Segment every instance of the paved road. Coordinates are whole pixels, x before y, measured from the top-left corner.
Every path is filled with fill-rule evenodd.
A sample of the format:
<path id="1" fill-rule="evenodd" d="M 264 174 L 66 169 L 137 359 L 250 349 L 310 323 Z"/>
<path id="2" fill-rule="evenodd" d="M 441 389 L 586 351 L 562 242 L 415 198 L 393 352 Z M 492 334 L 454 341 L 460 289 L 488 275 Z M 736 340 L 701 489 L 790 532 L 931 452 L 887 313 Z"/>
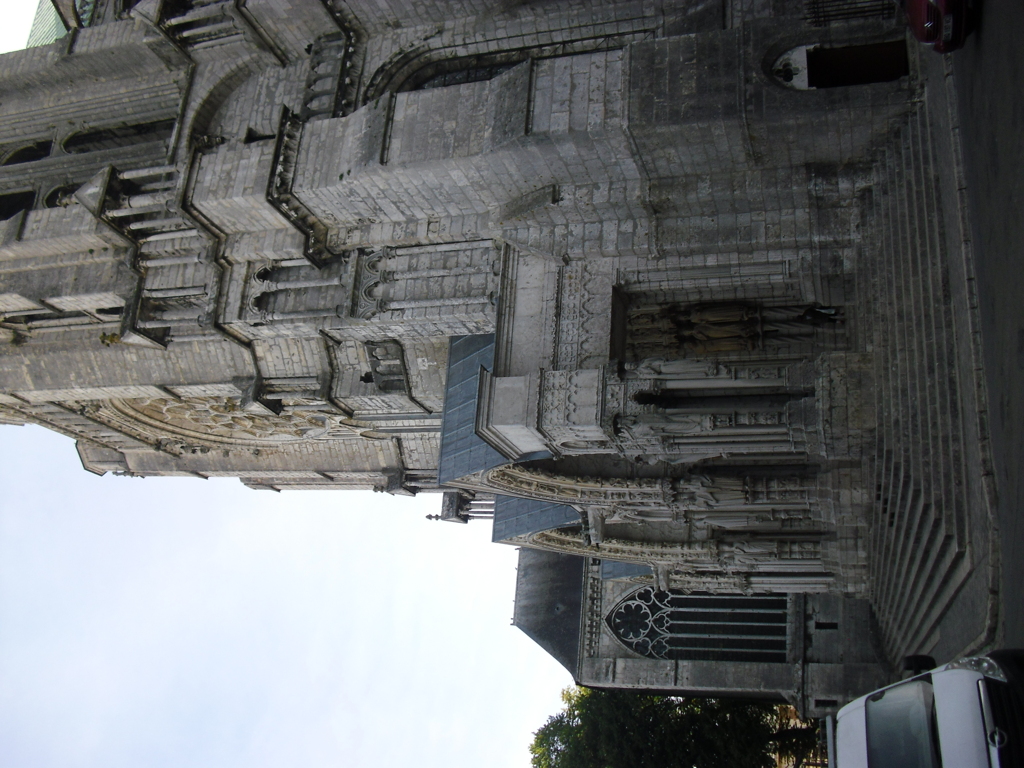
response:
<path id="1" fill-rule="evenodd" d="M 959 96 L 961 126 L 972 223 L 986 369 L 989 392 L 1002 550 L 1001 616 L 1001 644 L 1024 648 L 1024 399 L 1024 48 L 1020 42 L 1024 29 L 1024 3 L 1019 0 L 984 0 L 979 28 L 953 57 L 955 82 Z"/>

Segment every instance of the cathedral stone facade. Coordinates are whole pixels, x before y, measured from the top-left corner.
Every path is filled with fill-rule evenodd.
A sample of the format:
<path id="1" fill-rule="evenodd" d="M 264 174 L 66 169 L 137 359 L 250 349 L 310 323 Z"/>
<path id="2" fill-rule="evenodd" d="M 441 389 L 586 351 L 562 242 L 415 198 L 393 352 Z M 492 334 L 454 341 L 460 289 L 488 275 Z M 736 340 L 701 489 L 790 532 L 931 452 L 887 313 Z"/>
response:
<path id="1" fill-rule="evenodd" d="M 880 253 L 912 214 L 883 205 L 895 184 L 878 161 L 920 109 L 923 67 L 889 1 L 761 0 L 480 2 L 476 0 L 97 0 L 87 21 L 59 2 L 72 29 L 61 40 L 0 58 L 0 419 L 44 425 L 75 438 L 86 470 L 137 475 L 233 476 L 258 489 L 372 489 L 396 494 L 443 493 L 442 520 L 494 519 L 495 540 L 523 546 L 515 620 L 587 685 L 780 697 L 818 714 L 883 681 L 898 641 L 880 650 L 870 600 L 876 597 L 870 529 L 892 456 L 881 457 L 889 381 L 917 363 L 883 357 L 896 343 L 878 323 Z"/>

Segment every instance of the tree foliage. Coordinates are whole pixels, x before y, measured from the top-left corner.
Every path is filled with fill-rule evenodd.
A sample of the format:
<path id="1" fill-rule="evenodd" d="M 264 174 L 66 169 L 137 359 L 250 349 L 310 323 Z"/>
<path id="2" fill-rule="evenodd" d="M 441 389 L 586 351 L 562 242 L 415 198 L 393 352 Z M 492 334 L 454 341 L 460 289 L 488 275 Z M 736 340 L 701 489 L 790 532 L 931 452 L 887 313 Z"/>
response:
<path id="1" fill-rule="evenodd" d="M 551 717 L 536 733 L 531 749 L 533 768 L 745 768 L 775 768 L 777 755 L 788 757 L 798 766 L 816 743 L 815 729 L 793 721 L 778 706 L 733 700 L 693 699 L 639 694 L 627 691 L 600 691 L 577 687 L 563 691 L 564 710 Z"/>

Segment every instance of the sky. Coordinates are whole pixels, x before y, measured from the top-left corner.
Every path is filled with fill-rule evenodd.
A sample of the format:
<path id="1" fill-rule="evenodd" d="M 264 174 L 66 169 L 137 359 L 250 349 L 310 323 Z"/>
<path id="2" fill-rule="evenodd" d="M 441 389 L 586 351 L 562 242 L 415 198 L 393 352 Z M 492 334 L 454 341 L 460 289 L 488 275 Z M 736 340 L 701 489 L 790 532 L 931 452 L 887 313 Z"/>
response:
<path id="1" fill-rule="evenodd" d="M 82 470 L 72 440 L 35 426 L 0 426 L 0 764 L 5 768 L 230 768 L 527 767 L 532 733 L 561 707 L 559 691 L 573 682 L 565 670 L 510 623 L 513 607 L 516 555 L 514 548 L 490 543 L 490 524 L 484 521 L 463 526 L 424 519 L 439 510 L 441 496 L 427 493 L 413 499 L 366 492 L 254 491 L 228 479 L 98 477 Z M 0 52 L 24 47 L 34 7 L 5 0 Z"/>

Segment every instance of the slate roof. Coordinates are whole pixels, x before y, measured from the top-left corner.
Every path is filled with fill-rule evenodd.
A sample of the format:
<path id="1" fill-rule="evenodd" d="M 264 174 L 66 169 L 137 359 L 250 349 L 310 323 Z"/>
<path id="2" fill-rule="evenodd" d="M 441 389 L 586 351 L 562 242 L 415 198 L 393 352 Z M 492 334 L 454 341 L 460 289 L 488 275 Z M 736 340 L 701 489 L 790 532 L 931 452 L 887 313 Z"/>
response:
<path id="1" fill-rule="evenodd" d="M 584 576 L 586 558 L 570 555 L 523 548 L 519 552 L 519 558 L 513 623 L 565 667 L 576 680 L 578 669 Z"/>
<path id="2" fill-rule="evenodd" d="M 601 578 L 607 580 L 636 577 L 634 576 L 649 576 L 653 574 L 653 570 L 650 566 L 636 563 L 623 562 L 601 559 Z"/>
<path id="3" fill-rule="evenodd" d="M 519 498 L 501 495 L 496 495 L 492 535 L 492 541 L 497 542 L 505 541 L 515 536 L 539 532 L 581 523 L 581 514 L 571 506 L 554 503 Z"/>
<path id="4" fill-rule="evenodd" d="M 495 339 L 494 334 L 459 336 L 450 338 L 448 367 L 443 416 L 438 481 L 442 484 L 478 472 L 511 462 L 478 436 L 476 432 L 476 420 L 479 389 L 479 374 L 481 367 L 490 370 L 493 365 Z"/>

